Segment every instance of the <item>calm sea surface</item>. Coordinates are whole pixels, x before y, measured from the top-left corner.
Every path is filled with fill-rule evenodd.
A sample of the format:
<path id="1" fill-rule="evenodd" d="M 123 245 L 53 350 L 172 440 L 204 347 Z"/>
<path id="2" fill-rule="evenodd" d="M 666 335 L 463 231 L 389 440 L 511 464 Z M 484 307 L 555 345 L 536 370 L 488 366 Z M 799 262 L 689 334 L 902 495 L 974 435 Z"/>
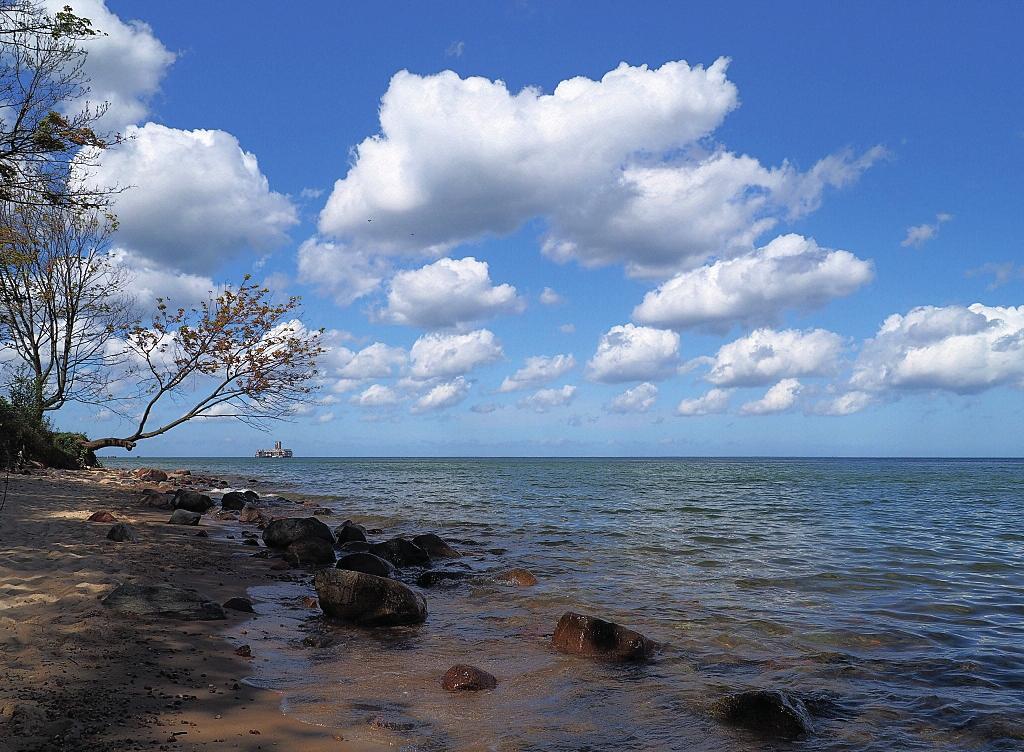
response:
<path id="1" fill-rule="evenodd" d="M 1024 750 L 1024 460 L 773 459 L 149 459 L 105 461 L 110 466 L 181 466 L 244 480 L 258 491 L 316 497 L 338 513 L 394 535 L 436 531 L 466 553 L 463 563 L 480 573 L 521 565 L 539 576 L 539 587 L 518 589 L 477 581 L 426 591 L 429 619 L 418 628 L 372 632 L 336 627 L 331 647 L 304 648 L 301 638 L 324 631 L 319 619 L 296 605 L 311 590 L 310 576 L 254 589 L 259 615 L 244 627 L 255 654 L 251 683 L 283 691 L 286 711 L 305 721 L 344 727 L 358 744 L 413 750 L 766 750 L 747 733 L 723 727 L 709 717 L 708 704 L 724 693 L 752 687 L 782 688 L 818 702 L 814 737 L 778 748 L 818 750 Z M 654 661 L 643 667 L 612 666 L 558 655 L 547 647 L 558 616 L 569 609 L 600 615 L 636 629 L 665 645 Z M 497 691 L 451 697 L 438 687 L 442 673 L 455 662 L 473 662 L 500 678 Z"/>

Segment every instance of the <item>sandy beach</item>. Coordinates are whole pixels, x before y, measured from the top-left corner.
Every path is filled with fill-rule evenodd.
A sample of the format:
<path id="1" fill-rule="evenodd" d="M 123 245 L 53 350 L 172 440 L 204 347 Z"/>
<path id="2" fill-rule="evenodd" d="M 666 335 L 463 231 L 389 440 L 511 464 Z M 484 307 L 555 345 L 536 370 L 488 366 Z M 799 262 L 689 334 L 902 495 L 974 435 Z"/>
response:
<path id="1" fill-rule="evenodd" d="M 73 750 L 335 750 L 352 749 L 334 730 L 297 723 L 280 712 L 279 695 L 242 684 L 252 660 L 259 660 L 259 645 L 252 644 L 252 659 L 234 654 L 239 645 L 219 636 L 231 623 L 242 624 L 248 614 L 226 609 L 227 621 L 189 621 L 137 618 L 120 614 L 102 605 L 100 599 L 120 583 L 169 584 L 194 588 L 218 603 L 246 595 L 247 586 L 295 576 L 272 568 L 273 562 L 251 556 L 253 549 L 227 538 L 240 523 L 205 516 L 202 528 L 167 525 L 169 512 L 143 507 L 139 491 L 154 484 L 135 481 L 124 471 L 37 471 L 32 475 L 12 475 L 0 523 L 0 750 L 15 752 Z M 138 543 L 114 542 L 105 538 L 112 524 L 87 520 L 96 511 L 107 511 L 136 530 Z M 183 478 L 202 488 L 202 479 Z"/>

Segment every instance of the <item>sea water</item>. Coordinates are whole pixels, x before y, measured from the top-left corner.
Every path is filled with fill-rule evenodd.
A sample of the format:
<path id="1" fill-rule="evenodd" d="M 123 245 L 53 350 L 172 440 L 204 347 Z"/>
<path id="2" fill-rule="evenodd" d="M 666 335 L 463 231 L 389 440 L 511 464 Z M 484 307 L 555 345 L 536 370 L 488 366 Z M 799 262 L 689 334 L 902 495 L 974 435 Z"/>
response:
<path id="1" fill-rule="evenodd" d="M 812 736 L 779 748 L 818 750 L 1018 750 L 1024 748 L 1024 460 L 782 459 L 144 459 L 106 461 L 111 466 L 179 466 L 234 479 L 257 490 L 313 497 L 336 512 L 327 522 L 351 518 L 392 536 L 437 532 L 466 554 L 460 563 L 481 574 L 515 566 L 530 569 L 541 582 L 534 588 L 516 588 L 479 578 L 425 591 L 430 616 L 422 626 L 392 630 L 328 629 L 329 647 L 304 647 L 302 637 L 326 632 L 320 617 L 298 605 L 312 591 L 310 576 L 253 589 L 259 615 L 244 627 L 257 656 L 249 682 L 283 692 L 283 708 L 301 720 L 345 729 L 345 737 L 370 748 L 436 750 L 765 750 L 754 734 L 720 725 L 709 710 L 719 696 L 749 688 L 777 688 L 812 701 L 816 714 Z M 560 615 L 569 610 L 598 615 L 638 630 L 663 646 L 652 662 L 642 666 L 613 665 L 561 655 L 549 649 L 550 636 Z M 440 689 L 440 678 L 453 663 L 473 663 L 499 677 L 496 691 L 453 696 Z"/>

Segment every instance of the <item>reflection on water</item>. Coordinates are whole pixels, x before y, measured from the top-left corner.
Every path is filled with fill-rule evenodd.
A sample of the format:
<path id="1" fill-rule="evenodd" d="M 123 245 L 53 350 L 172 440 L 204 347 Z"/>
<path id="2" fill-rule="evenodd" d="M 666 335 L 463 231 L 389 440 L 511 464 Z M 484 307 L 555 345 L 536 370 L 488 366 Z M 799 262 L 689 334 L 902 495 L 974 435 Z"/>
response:
<path id="1" fill-rule="evenodd" d="M 311 591 L 310 576 L 254 590 L 260 615 L 245 628 L 268 639 L 255 642 L 254 683 L 285 691 L 287 711 L 304 720 L 351 729 L 345 737 L 374 746 L 415 750 L 756 750 L 764 747 L 744 732 L 723 728 L 708 718 L 708 703 L 725 692 L 755 686 L 785 688 L 815 701 L 816 734 L 791 748 L 822 750 L 1011 750 L 1024 744 L 1024 462 L 917 460 L 356 460 L 298 459 L 279 462 L 247 460 L 176 460 L 195 469 L 258 479 L 257 488 L 322 495 L 336 511 L 394 534 L 439 532 L 468 554 L 464 561 L 477 572 L 524 565 L 542 580 L 536 588 L 520 589 L 473 580 L 427 591 L 429 621 L 419 628 L 377 632 L 325 627 L 296 602 Z M 559 614 L 569 609 L 599 614 L 640 630 L 665 646 L 654 662 L 644 667 L 609 666 L 554 654 L 547 645 Z M 439 688 L 442 674 L 457 661 L 475 663 L 500 678 L 495 692 L 452 696 Z M 319 649 L 301 645 L 302 637 L 326 631 L 335 642 Z"/>

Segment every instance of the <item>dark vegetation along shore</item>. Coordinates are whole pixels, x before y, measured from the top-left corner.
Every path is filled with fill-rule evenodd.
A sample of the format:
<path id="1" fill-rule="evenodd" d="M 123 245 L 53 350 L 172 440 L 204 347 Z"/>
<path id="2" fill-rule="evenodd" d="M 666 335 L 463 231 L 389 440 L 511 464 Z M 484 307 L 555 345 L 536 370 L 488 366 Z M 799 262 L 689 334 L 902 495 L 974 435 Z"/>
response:
<path id="1" fill-rule="evenodd" d="M 2 576 L 3 675 L 0 690 L 0 748 L 11 751 L 170 749 L 364 749 L 337 730 L 300 724 L 279 711 L 277 695 L 248 687 L 243 681 L 261 648 L 256 641 L 224 643 L 224 622 L 243 622 L 254 609 L 246 588 L 276 580 L 308 583 L 316 592 L 289 606 L 308 611 L 315 624 L 302 642 L 313 649 L 331 643 L 335 630 L 358 630 L 379 641 L 396 627 L 415 629 L 429 619 L 431 591 L 474 576 L 510 588 L 536 586 L 535 575 L 509 561 L 506 569 L 479 574 L 461 561 L 463 555 L 434 531 L 403 538 L 336 517 L 314 500 L 294 501 L 251 491 L 210 494 L 204 490 L 232 485 L 227 480 L 143 467 L 137 470 L 37 471 L 13 477 L 3 521 Z M 760 688 L 708 699 L 708 719 L 745 729 L 751 740 L 799 740 L 813 735 L 813 713 L 825 711 L 811 699 Z M 645 635 L 592 614 L 551 614 L 549 649 L 583 659 L 636 665 L 657 659 L 659 646 Z M 437 692 L 491 691 L 505 679 L 468 658 L 437 677 Z M 386 715 L 370 719 L 371 726 L 401 735 L 401 730 Z"/>

